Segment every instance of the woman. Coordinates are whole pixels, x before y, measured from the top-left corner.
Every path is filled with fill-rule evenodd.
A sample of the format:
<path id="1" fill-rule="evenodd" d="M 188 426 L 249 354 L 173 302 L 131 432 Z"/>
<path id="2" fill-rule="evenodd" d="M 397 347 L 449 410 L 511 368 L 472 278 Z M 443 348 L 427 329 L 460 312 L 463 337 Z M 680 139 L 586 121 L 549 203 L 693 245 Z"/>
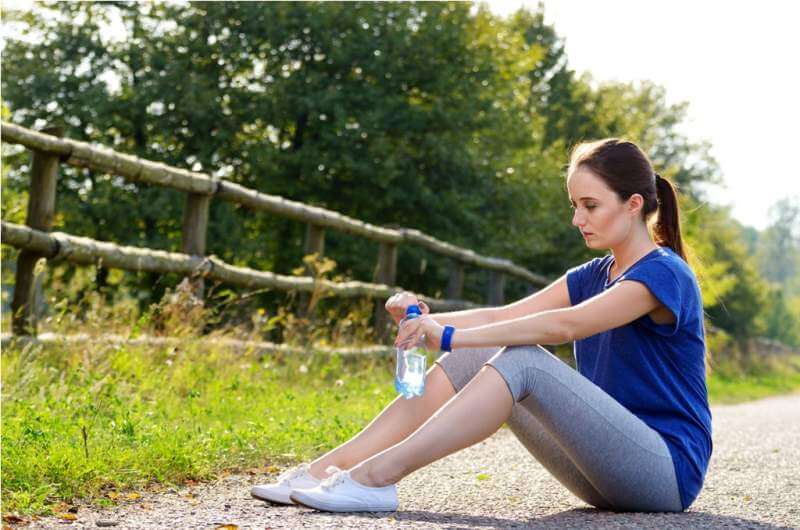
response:
<path id="1" fill-rule="evenodd" d="M 253 496 L 330 511 L 376 511 L 397 509 L 396 483 L 417 469 L 489 437 L 506 422 L 534 457 L 577 497 L 598 508 L 625 511 L 683 511 L 689 507 L 701 489 L 712 450 L 710 413 L 705 378 L 705 343 L 701 295 L 695 276 L 686 262 L 681 237 L 676 194 L 671 184 L 655 173 L 646 155 L 635 144 L 613 138 L 580 145 L 573 151 L 567 177 L 568 196 L 575 211 L 572 220 L 591 249 L 610 249 L 611 253 L 571 269 L 545 289 L 507 306 L 434 314 L 422 303 L 423 316 L 401 325 L 395 344 L 407 348 L 424 334 L 428 349 L 447 351 L 428 372 L 424 397 L 407 400 L 399 396 L 357 436 L 313 462 L 284 473 L 277 484 L 253 487 Z M 574 341 L 577 372 L 537 344 L 559 344 Z M 387 300 L 386 308 L 397 321 L 408 305 L 419 302 L 409 293 L 400 293 Z M 658 211 L 652 236 L 647 221 Z"/>

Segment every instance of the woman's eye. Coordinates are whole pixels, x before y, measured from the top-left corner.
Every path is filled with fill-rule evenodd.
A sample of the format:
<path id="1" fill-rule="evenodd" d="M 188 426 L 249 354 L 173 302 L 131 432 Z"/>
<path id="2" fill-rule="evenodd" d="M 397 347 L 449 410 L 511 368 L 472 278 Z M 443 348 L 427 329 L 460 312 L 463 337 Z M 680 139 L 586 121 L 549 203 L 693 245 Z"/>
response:
<path id="1" fill-rule="evenodd" d="M 597 205 L 588 205 L 585 207 L 589 210 L 593 210 L 596 206 Z"/>

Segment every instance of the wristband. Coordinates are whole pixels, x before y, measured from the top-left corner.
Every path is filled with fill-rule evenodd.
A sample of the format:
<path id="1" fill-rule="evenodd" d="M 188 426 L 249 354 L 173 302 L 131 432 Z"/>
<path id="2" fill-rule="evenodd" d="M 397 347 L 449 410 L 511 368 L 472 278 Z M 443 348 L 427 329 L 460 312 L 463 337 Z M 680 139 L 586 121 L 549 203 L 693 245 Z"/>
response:
<path id="1" fill-rule="evenodd" d="M 446 325 L 443 332 L 441 342 L 441 351 L 446 352 L 452 351 L 451 342 L 455 330 L 454 326 Z"/>

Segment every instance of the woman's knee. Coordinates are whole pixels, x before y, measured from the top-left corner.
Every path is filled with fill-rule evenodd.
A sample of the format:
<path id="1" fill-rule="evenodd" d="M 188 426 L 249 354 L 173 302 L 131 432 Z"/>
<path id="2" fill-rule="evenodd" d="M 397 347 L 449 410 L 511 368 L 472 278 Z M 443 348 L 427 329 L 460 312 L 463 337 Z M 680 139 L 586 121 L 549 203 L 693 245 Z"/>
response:
<path id="1" fill-rule="evenodd" d="M 505 347 L 486 362 L 491 365 L 504 377 L 515 401 L 518 402 L 534 392 L 538 375 L 542 372 L 551 372 L 565 364 L 540 345 L 519 345 Z"/>
<path id="2" fill-rule="evenodd" d="M 500 347 L 490 347 L 486 348 L 459 348 L 445 354 L 436 360 L 434 364 L 439 366 L 446 375 L 456 392 L 460 391 L 480 370 L 487 360 L 493 357 L 498 351 Z"/>
<path id="3" fill-rule="evenodd" d="M 426 384 L 429 390 L 432 390 L 438 394 L 447 395 L 451 397 L 458 391 L 450 377 L 441 365 L 437 363 L 433 363 L 433 364 L 426 374 Z"/>

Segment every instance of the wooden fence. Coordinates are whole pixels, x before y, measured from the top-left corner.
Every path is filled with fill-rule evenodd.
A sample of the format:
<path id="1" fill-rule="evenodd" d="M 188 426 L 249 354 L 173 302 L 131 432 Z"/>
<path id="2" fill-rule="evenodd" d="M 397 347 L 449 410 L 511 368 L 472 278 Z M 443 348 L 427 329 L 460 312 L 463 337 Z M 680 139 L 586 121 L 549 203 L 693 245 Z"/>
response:
<path id="1" fill-rule="evenodd" d="M 487 305 L 504 304 L 504 287 L 506 274 L 521 279 L 533 287 L 546 285 L 551 280 L 504 259 L 483 256 L 432 237 L 414 229 L 380 227 L 322 208 L 259 192 L 225 180 L 116 152 L 107 148 L 64 138 L 62 129 L 54 127 L 36 131 L 3 121 L 0 128 L 2 141 L 26 146 L 32 153 L 31 177 L 26 226 L 2 221 L 2 242 L 20 248 L 12 308 L 12 332 L 18 335 L 36 334 L 31 313 L 34 264 L 41 258 L 66 260 L 77 264 L 96 265 L 127 270 L 182 274 L 197 281 L 207 278 L 246 287 L 262 287 L 284 290 L 311 291 L 322 288 L 344 297 L 364 296 L 383 299 L 400 290 L 395 284 L 398 247 L 401 243 L 415 244 L 451 259 L 450 273 L 445 300 L 419 296 L 435 310 L 450 310 L 478 306 L 461 299 L 465 265 L 488 270 Z M 306 223 L 305 252 L 323 254 L 325 231 L 331 229 L 369 239 L 380 244 L 374 283 L 352 281 L 339 283 L 307 277 L 288 276 L 229 265 L 215 257 L 205 255 L 209 205 L 212 197 L 240 204 L 253 210 L 266 212 Z M 182 227 L 181 253 L 135 247 L 128 247 L 51 231 L 56 201 L 56 181 L 61 163 L 114 174 L 134 182 L 173 188 L 186 193 Z M 386 331 L 388 320 L 380 299 L 375 308 L 376 329 L 380 335 Z"/>

